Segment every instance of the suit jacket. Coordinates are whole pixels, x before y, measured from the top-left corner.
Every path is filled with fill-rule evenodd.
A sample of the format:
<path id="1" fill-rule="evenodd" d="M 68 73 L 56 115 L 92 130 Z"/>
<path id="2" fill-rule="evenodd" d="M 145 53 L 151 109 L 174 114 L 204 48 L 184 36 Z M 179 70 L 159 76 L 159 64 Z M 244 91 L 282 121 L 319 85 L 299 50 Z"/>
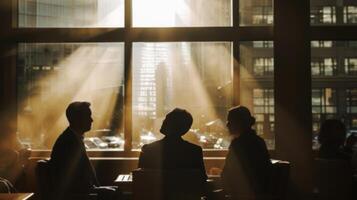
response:
<path id="1" fill-rule="evenodd" d="M 65 194 L 70 194 L 79 193 L 88 194 L 94 185 L 99 185 L 93 168 L 86 153 L 85 147 L 83 142 L 81 138 L 77 135 L 68 127 L 58 138 L 52 150 L 50 163 L 52 180 L 56 182 L 54 190 L 58 195 Z"/>
<path id="2" fill-rule="evenodd" d="M 231 142 L 223 170 L 221 175 L 223 182 L 224 189 L 233 195 L 245 195 L 266 194 L 268 191 L 269 183 L 271 175 L 271 168 L 272 166 L 266 145 L 263 139 L 256 135 L 255 131 L 251 130 L 250 132 L 242 134 L 242 135 Z"/>
<path id="3" fill-rule="evenodd" d="M 143 146 L 139 159 L 139 168 L 148 169 L 168 170 L 191 169 L 196 169 L 201 172 L 202 180 L 206 181 L 207 177 L 204 165 L 203 158 L 202 148 L 198 146 L 188 142 L 184 140 L 180 137 L 170 137 L 166 136 L 166 137 L 158 141 Z"/>

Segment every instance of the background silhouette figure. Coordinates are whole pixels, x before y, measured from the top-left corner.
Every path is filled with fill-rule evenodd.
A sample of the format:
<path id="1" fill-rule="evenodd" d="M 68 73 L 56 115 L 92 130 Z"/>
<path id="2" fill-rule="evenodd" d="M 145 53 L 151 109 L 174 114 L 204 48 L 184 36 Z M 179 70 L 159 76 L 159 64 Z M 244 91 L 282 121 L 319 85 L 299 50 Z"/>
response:
<path id="1" fill-rule="evenodd" d="M 316 173 L 315 171 L 316 178 L 315 189 L 318 199 L 355 199 L 353 196 L 355 192 L 353 190 L 353 171 L 351 163 L 352 149 L 349 149 L 352 141 L 346 142 L 346 146 L 344 146 L 346 134 L 346 129 L 344 124 L 340 120 L 334 119 L 328 119 L 321 124 L 318 139 L 321 145 L 318 154 L 318 158 L 315 159 Z"/>
<path id="2" fill-rule="evenodd" d="M 319 155 L 318 153 L 319 158 L 328 159 L 332 159 L 332 160 L 336 159 L 349 160 L 351 159 L 351 154 L 348 153 L 343 150 L 343 146 L 345 141 L 346 134 L 346 130 L 345 126 L 340 120 L 334 119 L 329 119 L 324 121 L 321 125 L 319 134 L 318 138 L 319 142 L 321 145 L 319 151 Z"/>
<path id="3" fill-rule="evenodd" d="M 234 137 L 229 147 L 229 150 L 226 158 L 224 167 L 221 175 L 225 192 L 232 195 L 233 197 L 246 196 L 253 196 L 267 193 L 271 170 L 271 162 L 266 145 L 263 139 L 258 136 L 252 128 L 255 122 L 255 118 L 251 116 L 249 110 L 243 106 L 239 106 L 230 109 L 228 113 L 227 122 L 227 127 L 231 135 Z"/>

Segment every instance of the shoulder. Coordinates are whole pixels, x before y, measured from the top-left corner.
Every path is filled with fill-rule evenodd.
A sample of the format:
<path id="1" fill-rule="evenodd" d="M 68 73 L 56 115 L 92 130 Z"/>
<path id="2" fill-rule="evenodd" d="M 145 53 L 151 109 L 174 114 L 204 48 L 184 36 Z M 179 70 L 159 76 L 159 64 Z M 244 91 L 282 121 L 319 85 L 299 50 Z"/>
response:
<path id="1" fill-rule="evenodd" d="M 143 145 L 141 149 L 143 151 L 149 151 L 157 148 L 161 146 L 162 145 L 162 141 L 160 140 L 153 142 L 152 143 Z"/>
<path id="2" fill-rule="evenodd" d="M 57 139 L 55 143 L 54 148 L 59 147 L 66 146 L 67 148 L 71 146 L 75 145 L 76 141 L 75 135 L 73 134 L 71 130 L 67 128 L 64 132 L 62 132 L 60 136 Z"/>
<path id="3" fill-rule="evenodd" d="M 197 145 L 184 140 L 184 146 L 185 144 L 186 148 L 189 148 L 193 150 L 191 151 L 202 152 L 202 148 L 201 147 Z"/>
<path id="4" fill-rule="evenodd" d="M 261 143 L 265 143 L 264 139 L 255 133 L 256 134 L 252 134 L 253 138 L 257 141 Z"/>

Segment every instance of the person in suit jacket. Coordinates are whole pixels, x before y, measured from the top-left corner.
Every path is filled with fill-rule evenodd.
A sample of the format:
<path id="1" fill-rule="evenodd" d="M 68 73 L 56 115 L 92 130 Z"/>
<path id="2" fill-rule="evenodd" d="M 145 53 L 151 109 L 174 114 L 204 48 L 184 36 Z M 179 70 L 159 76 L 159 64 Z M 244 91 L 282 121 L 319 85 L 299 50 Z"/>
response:
<path id="1" fill-rule="evenodd" d="M 140 154 L 139 161 L 139 168 L 148 169 L 170 170 L 189 169 L 196 169 L 200 171 L 203 183 L 207 178 L 203 160 L 203 155 L 201 147 L 186 141 L 181 138 L 191 127 L 193 119 L 190 113 L 183 109 L 175 108 L 174 110 L 167 114 L 159 131 L 166 136 L 162 139 L 153 143 L 144 145 Z"/>
<path id="2" fill-rule="evenodd" d="M 85 146 L 83 142 L 84 134 L 91 129 L 91 125 L 93 121 L 91 114 L 90 103 L 86 102 L 73 102 L 66 108 L 66 116 L 70 126 L 59 136 L 54 145 L 52 150 L 50 162 L 52 181 L 56 183 L 53 189 L 54 198 L 60 199 L 64 199 L 66 195 L 77 194 L 88 194 L 96 190 L 99 186 L 95 171 L 91 164 L 86 152 Z M 113 191 L 115 189 L 109 189 Z"/>
<path id="3" fill-rule="evenodd" d="M 272 165 L 270 159 L 266 145 L 263 139 L 258 136 L 252 128 L 255 122 L 255 118 L 251 116 L 249 110 L 243 106 L 231 108 L 228 113 L 227 126 L 231 135 L 234 137 L 229 147 L 229 150 L 226 158 L 224 167 L 221 175 L 225 192 L 230 193 L 233 197 L 240 196 L 253 196 L 261 194 L 267 194 L 268 190 Z"/>

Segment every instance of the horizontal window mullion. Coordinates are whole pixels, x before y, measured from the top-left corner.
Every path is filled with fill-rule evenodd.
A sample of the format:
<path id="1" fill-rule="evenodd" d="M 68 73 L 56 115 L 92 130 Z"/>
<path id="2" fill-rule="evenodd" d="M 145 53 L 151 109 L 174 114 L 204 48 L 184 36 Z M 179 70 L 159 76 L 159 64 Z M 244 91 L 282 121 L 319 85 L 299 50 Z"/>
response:
<path id="1" fill-rule="evenodd" d="M 18 42 L 40 42 L 51 42 L 55 43 L 59 42 L 63 43 L 64 42 L 118 42 L 123 41 L 125 31 L 121 28 L 59 28 L 17 28 L 12 30 L 12 32 L 5 36 L 0 39 L 1 40 L 9 42 L 9 41 Z"/>
<path id="2" fill-rule="evenodd" d="M 157 42 L 162 41 L 234 41 L 243 40 L 241 41 L 250 40 L 268 40 L 273 38 L 272 31 L 272 27 L 241 27 L 237 28 L 229 27 L 218 27 L 200 28 L 194 27 L 196 28 L 136 28 L 130 29 L 130 33 L 128 36 L 129 40 L 134 42 L 147 41 L 153 41 Z"/>
<path id="3" fill-rule="evenodd" d="M 241 27 L 237 28 L 229 27 L 193 27 L 191 28 L 19 28 L 15 29 L 9 34 L 2 37 L 1 41 L 12 42 L 54 42 L 52 43 L 63 42 L 126 42 L 151 42 L 188 41 L 238 41 L 261 40 L 273 40 L 273 27 Z"/>
<path id="4" fill-rule="evenodd" d="M 310 30 L 311 30 L 310 34 L 311 40 L 357 40 L 357 26 L 318 26 L 314 27 L 311 27 Z"/>

